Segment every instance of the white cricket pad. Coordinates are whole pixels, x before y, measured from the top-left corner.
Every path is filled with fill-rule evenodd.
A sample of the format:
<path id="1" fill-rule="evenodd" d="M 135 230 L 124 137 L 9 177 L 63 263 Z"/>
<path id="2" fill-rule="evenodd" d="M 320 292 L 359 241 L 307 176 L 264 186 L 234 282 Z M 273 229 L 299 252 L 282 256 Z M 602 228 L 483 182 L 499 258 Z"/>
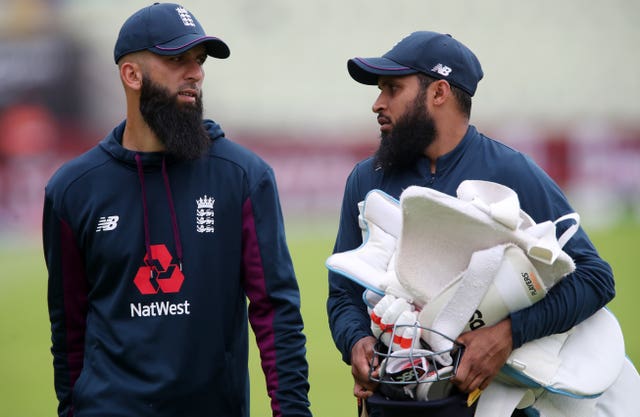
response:
<path id="1" fill-rule="evenodd" d="M 360 224 L 363 229 L 364 240 L 361 246 L 352 250 L 331 255 L 326 262 L 327 268 L 352 280 L 378 294 L 383 295 L 386 291 L 411 300 L 411 295 L 405 292 L 397 280 L 395 270 L 395 258 L 396 244 L 402 225 L 401 215 L 398 200 L 379 190 L 372 190 L 367 195 L 362 206 L 360 218 Z"/>
<path id="2" fill-rule="evenodd" d="M 460 276 L 466 269 L 473 253 L 499 245 L 512 243 L 523 249 L 535 267 L 547 288 L 575 269 L 573 261 L 561 248 L 555 236 L 556 225 L 550 221 L 537 224 L 519 208 L 517 196 L 513 190 L 499 184 L 483 181 L 464 181 L 458 189 L 459 199 L 435 190 L 414 186 L 407 188 L 399 198 L 402 212 L 402 229 L 399 237 L 396 270 L 399 282 L 414 296 L 418 304 L 426 304 L 446 289 L 456 277 Z M 569 228 L 561 238 L 564 243 L 574 232 L 576 228 Z M 563 219 L 578 221 L 577 214 Z"/>

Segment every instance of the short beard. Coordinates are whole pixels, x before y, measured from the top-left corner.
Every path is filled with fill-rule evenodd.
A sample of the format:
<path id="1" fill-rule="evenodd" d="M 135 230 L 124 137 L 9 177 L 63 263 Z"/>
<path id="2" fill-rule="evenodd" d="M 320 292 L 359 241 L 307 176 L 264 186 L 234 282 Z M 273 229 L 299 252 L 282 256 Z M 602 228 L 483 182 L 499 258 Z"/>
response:
<path id="1" fill-rule="evenodd" d="M 403 170 L 412 168 L 419 160 L 425 156 L 425 150 L 435 141 L 436 129 L 434 121 L 428 113 L 425 103 L 425 91 L 421 91 L 418 95 L 410 109 L 396 122 L 390 133 L 382 133 L 379 147 L 374 157 L 376 167 L 379 167 L 386 171 Z"/>
<path id="2" fill-rule="evenodd" d="M 149 77 L 145 75 L 142 84 L 139 109 L 144 120 L 165 147 L 166 153 L 171 155 L 180 160 L 194 160 L 202 156 L 208 149 L 210 142 L 208 135 L 203 126 L 203 108 L 201 95 L 197 97 L 194 105 L 179 103 L 177 94 L 172 95 L 169 90 L 153 82 Z"/>

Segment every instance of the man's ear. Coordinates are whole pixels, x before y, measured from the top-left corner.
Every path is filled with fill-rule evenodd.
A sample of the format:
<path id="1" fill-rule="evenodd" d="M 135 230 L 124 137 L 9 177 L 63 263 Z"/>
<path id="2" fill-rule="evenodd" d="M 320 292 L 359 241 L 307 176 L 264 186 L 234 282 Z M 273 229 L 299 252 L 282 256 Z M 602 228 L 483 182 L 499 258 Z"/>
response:
<path id="1" fill-rule="evenodd" d="M 139 90 L 142 85 L 142 71 L 140 65 L 137 63 L 129 61 L 126 61 L 119 65 L 120 76 L 124 85 L 129 88 L 133 90 Z"/>
<path id="2" fill-rule="evenodd" d="M 433 82 L 430 87 L 432 87 L 431 94 L 431 98 L 434 105 L 439 105 L 443 104 L 452 93 L 450 84 L 444 80 L 438 80 Z"/>

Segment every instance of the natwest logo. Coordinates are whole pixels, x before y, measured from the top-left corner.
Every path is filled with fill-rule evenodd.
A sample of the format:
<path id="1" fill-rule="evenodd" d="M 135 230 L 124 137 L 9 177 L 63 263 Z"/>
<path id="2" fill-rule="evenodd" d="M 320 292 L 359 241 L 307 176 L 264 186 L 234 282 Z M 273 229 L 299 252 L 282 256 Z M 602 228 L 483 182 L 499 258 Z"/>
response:
<path id="1" fill-rule="evenodd" d="M 134 279 L 134 283 L 140 292 L 145 295 L 150 294 L 155 294 L 159 292 L 168 293 L 175 293 L 179 292 L 185 277 L 177 264 L 172 264 L 172 256 L 164 244 L 158 245 L 151 245 L 151 253 L 152 259 L 145 265 L 139 268 Z"/>

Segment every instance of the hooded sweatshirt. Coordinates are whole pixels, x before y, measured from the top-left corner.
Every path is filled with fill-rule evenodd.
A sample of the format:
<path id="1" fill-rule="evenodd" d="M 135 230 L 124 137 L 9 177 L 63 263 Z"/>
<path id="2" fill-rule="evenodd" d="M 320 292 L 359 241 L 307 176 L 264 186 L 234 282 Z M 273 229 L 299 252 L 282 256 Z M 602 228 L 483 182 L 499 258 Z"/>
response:
<path id="1" fill-rule="evenodd" d="M 45 189 L 43 224 L 44 253 L 48 271 L 48 301 L 51 325 L 55 383 L 59 416 L 107 416 L 117 417 L 168 416 L 249 416 L 248 341 L 248 322 L 254 330 L 274 416 L 309 416 L 307 366 L 298 287 L 285 237 L 280 204 L 273 170 L 255 154 L 225 138 L 220 126 L 210 121 L 204 121 L 212 142 L 206 155 L 194 161 L 178 161 L 163 153 L 137 153 L 121 147 L 125 121 L 91 150 L 62 166 L 52 177 Z"/>

